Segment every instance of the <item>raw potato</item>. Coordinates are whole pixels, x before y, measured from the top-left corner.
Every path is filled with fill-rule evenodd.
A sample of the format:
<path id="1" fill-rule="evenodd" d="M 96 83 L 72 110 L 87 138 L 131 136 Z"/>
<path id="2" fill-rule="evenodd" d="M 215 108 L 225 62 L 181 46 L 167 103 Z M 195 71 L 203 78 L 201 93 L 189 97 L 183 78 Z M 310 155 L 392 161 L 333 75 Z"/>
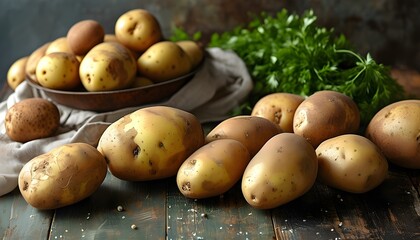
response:
<path id="1" fill-rule="evenodd" d="M 293 120 L 295 112 L 298 106 L 303 102 L 305 98 L 299 95 L 288 93 L 278 92 L 280 93 L 273 93 L 265 96 L 258 101 L 253 108 L 251 115 L 265 118 L 271 121 L 280 126 L 281 129 L 285 132 L 293 132 Z"/>
<path id="2" fill-rule="evenodd" d="M 192 198 L 201 199 L 220 195 L 226 192 L 230 189 L 240 180 L 245 169 L 250 160 L 250 156 L 248 151 L 244 145 L 238 141 L 231 139 L 221 139 L 209 143 L 205 145 L 192 154 L 180 167 L 178 171 L 176 180 L 178 188 L 185 197 Z"/>
<path id="3" fill-rule="evenodd" d="M 107 167 L 105 159 L 97 150 L 97 149 L 86 143 L 72 143 L 57 147 L 46 153 L 38 156 L 26 163 L 20 172 L 18 184 L 23 197 L 32 206 L 39 209 L 54 209 L 70 205 L 80 201 L 90 196 L 97 190 L 104 180 L 107 172 Z"/>
<path id="4" fill-rule="evenodd" d="M 149 86 L 154 84 L 150 79 L 143 77 L 136 77 L 131 86 L 132 88 L 143 87 Z"/>
<path id="5" fill-rule="evenodd" d="M 46 50 L 49 46 L 50 43 L 45 43 L 30 54 L 28 59 L 26 65 L 25 69 L 27 77 L 32 81 L 36 83 L 38 83 L 37 79 L 36 78 L 36 68 L 40 59 L 45 55 Z"/>
<path id="6" fill-rule="evenodd" d="M 115 34 L 119 42 L 120 42 L 128 48 L 136 51 L 143 52 L 151 46 L 161 40 L 162 36 L 162 32 L 159 23 L 155 17 L 151 13 L 146 10 L 142 9 L 133 9 L 121 15 L 117 20 L 115 26 Z"/>
<path id="7" fill-rule="evenodd" d="M 16 89 L 16 87 L 26 79 L 26 64 L 29 57 L 27 56 L 28 57 L 23 57 L 15 61 L 10 67 L 7 73 L 7 82 L 10 88 L 14 90 Z"/>
<path id="8" fill-rule="evenodd" d="M 70 49 L 74 54 L 79 55 L 84 55 L 91 49 L 99 43 L 103 42 L 105 34 L 104 29 L 100 23 L 94 20 L 89 19 L 87 20 L 83 20 L 78 22 L 72 26 L 69 30 L 67 34 L 67 39 L 68 45 Z"/>
<path id="9" fill-rule="evenodd" d="M 79 69 L 80 63 L 74 54 L 70 53 L 62 52 L 53 52 L 42 57 L 39 61 L 36 70 L 36 76 L 38 83 L 42 86 L 50 89 L 65 90 L 71 90 L 81 85 L 81 82 L 79 76 Z"/>
<path id="10" fill-rule="evenodd" d="M 97 45 L 88 52 L 83 59 L 80 65 L 79 72 L 80 78 L 84 87 L 90 92 L 116 90 L 129 87 L 133 81 L 137 71 L 136 61 L 130 51 L 120 43 L 110 41 L 112 42 L 104 42 Z"/>
<path id="11" fill-rule="evenodd" d="M 56 105 L 46 99 L 38 98 L 27 98 L 13 105 L 7 112 L 5 118 L 5 123 L 6 133 L 11 140 L 19 142 L 27 142 L 33 140 L 53 136 L 60 125 L 60 114 Z"/>
<path id="12" fill-rule="evenodd" d="M 195 151 L 204 144 L 204 134 L 199 120 L 192 114 L 176 108 L 161 106 L 154 106 L 140 109 L 123 117 L 112 124 L 107 128 L 99 140 L 98 149 L 107 159 L 110 172 L 118 178 L 131 181 L 139 181 L 159 179 L 175 176 L 181 164 Z"/>
<path id="13" fill-rule="evenodd" d="M 64 52 L 73 54 L 73 53 L 70 48 L 66 37 L 59 37 L 51 42 L 47 48 L 45 52 L 45 55 L 56 52 Z"/>
<path id="14" fill-rule="evenodd" d="M 326 140 L 319 145 L 316 150 L 318 161 L 318 179 L 323 183 L 329 186 L 345 191 L 353 193 L 364 193 L 373 189 L 382 183 L 386 179 L 388 171 L 388 164 L 384 156 L 380 151 L 378 147 L 368 139 L 362 136 L 351 134 L 345 134 Z"/>
<path id="15" fill-rule="evenodd" d="M 237 116 L 229 118 L 225 120 L 220 123 L 213 129 L 207 134 L 205 141 L 208 143 L 215 140 L 228 138 L 236 140 L 242 143 L 248 150 L 252 158 L 266 142 L 272 137 L 282 132 L 282 131 L 277 125 L 266 119 L 261 117 L 242 115 L 244 116 Z"/>
<path id="16" fill-rule="evenodd" d="M 191 61 L 192 65 L 192 68 L 194 68 L 198 66 L 202 61 L 204 57 L 204 51 L 200 45 L 197 42 L 189 40 L 184 40 L 182 41 L 177 41 L 176 44 L 180 46 L 186 53 L 189 57 Z"/>
<path id="17" fill-rule="evenodd" d="M 355 102 L 350 97 L 338 92 L 324 90 L 326 91 L 319 91 L 308 97 L 300 104 L 296 110 L 293 121 L 293 132 L 307 139 L 315 148 L 323 141 L 330 138 L 344 134 L 353 133 L 358 132 L 360 121 L 360 112 Z"/>
<path id="18" fill-rule="evenodd" d="M 302 137 L 292 133 L 282 133 L 271 138 L 251 160 L 244 172 L 241 185 L 243 194 L 247 202 L 253 207 L 260 209 L 271 209 L 287 203 L 305 194 L 312 187 L 316 180 L 318 167 L 317 159 L 314 148 Z"/>
<path id="19" fill-rule="evenodd" d="M 155 82 L 162 82 L 182 76 L 188 73 L 192 70 L 192 65 L 191 61 L 189 57 L 186 53 L 180 46 L 173 42 L 169 41 L 163 41 L 157 43 L 153 45 L 149 48 L 138 58 L 137 63 L 138 70 L 141 75 L 146 77 L 150 79 Z"/>
<path id="20" fill-rule="evenodd" d="M 377 112 L 368 125 L 366 132 L 366 136 L 379 147 L 390 162 L 402 167 L 414 169 L 420 169 L 420 100 L 403 100 L 389 105 Z"/>

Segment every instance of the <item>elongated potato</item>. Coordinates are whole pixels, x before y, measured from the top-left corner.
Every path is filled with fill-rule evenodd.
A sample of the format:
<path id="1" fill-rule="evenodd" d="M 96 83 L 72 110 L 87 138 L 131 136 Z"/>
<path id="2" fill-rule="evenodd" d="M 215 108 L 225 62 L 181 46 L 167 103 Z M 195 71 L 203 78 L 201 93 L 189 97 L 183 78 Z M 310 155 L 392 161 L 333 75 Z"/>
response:
<path id="1" fill-rule="evenodd" d="M 281 133 L 283 131 L 277 125 L 267 119 L 261 117 L 253 116 L 248 116 L 244 115 L 242 116 L 237 116 L 229 118 L 225 120 L 220 123 L 213 129 L 208 133 L 205 139 L 206 143 L 208 143 L 215 140 L 228 138 L 229 139 L 234 139 L 241 142 L 248 150 L 252 158 L 269 139 L 277 134 Z"/>
<path id="2" fill-rule="evenodd" d="M 204 144 L 204 134 L 199 120 L 192 114 L 179 109 L 163 106 L 155 106 L 140 109 L 123 117 L 112 124 L 107 128 L 101 137 L 97 148 L 107 159 L 110 172 L 115 176 L 121 179 L 131 181 L 141 181 L 159 179 L 175 176 L 181 164 L 196 150 Z"/>
<path id="3" fill-rule="evenodd" d="M 250 156 L 248 151 L 244 145 L 238 141 L 231 139 L 221 139 L 209 143 L 200 148 L 189 157 L 186 160 L 180 167 L 178 171 L 176 181 L 179 189 L 183 195 L 189 198 L 194 198 L 198 199 L 211 197 L 220 195 L 226 192 L 236 184 L 240 179 L 246 167 L 250 160 Z"/>
<path id="4" fill-rule="evenodd" d="M 105 178 L 107 170 L 106 162 L 104 158 L 95 148 L 88 144 L 84 143 L 71 143 L 56 148 L 47 153 L 38 156 L 26 163 L 20 172 L 18 184 L 23 197 L 32 206 L 39 209 L 55 209 L 73 204 L 86 198 L 95 192 L 102 183 Z"/>
<path id="5" fill-rule="evenodd" d="M 251 206 L 261 209 L 270 209 L 287 203 L 303 195 L 312 187 L 316 180 L 318 167 L 317 159 L 314 148 L 302 137 L 292 133 L 281 133 L 271 138 L 251 160 L 245 170 L 242 180 L 241 186 L 243 194 L 246 200 Z"/>

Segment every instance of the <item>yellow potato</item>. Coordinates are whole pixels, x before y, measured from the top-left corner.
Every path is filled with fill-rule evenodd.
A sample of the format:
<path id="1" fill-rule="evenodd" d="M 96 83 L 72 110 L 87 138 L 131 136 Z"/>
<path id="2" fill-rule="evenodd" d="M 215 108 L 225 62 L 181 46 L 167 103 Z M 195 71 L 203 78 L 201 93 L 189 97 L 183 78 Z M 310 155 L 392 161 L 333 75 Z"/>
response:
<path id="1" fill-rule="evenodd" d="M 67 39 L 67 37 L 59 37 L 51 42 L 47 48 L 45 52 L 46 55 L 51 53 L 58 52 L 64 52 L 73 54 L 73 53 L 69 46 Z"/>
<path id="2" fill-rule="evenodd" d="M 168 177 L 175 176 L 180 166 L 185 160 L 189 156 L 196 150 L 204 144 L 204 137 L 203 130 L 199 121 L 194 115 L 179 109 L 163 106 L 155 106 L 140 109 L 125 116 L 110 125 L 105 131 L 101 137 L 97 148 L 107 159 L 110 172 L 115 176 L 123 180 L 138 181 L 160 179 Z"/>
<path id="3" fill-rule="evenodd" d="M 26 79 L 26 64 L 29 57 L 28 56 L 17 59 L 12 65 L 11 65 L 7 73 L 7 82 L 10 88 L 14 90 L 16 89 L 16 87 Z"/>
<path id="4" fill-rule="evenodd" d="M 162 82 L 182 76 L 188 73 L 192 70 L 192 64 L 190 59 L 183 49 L 175 43 L 170 41 L 164 41 L 156 43 L 149 48 L 138 58 L 137 62 L 137 66 L 139 74 L 150 79 L 154 82 Z"/>
<path id="5" fill-rule="evenodd" d="M 120 43 L 110 41 L 112 42 L 104 42 L 97 45 L 90 50 L 83 59 L 80 64 L 79 73 L 81 81 L 86 90 L 93 92 L 100 91 L 105 91 L 121 89 L 129 87 L 132 83 L 137 72 L 136 61 L 130 51 Z"/>
<path id="6" fill-rule="evenodd" d="M 151 46 L 161 40 L 162 36 L 162 32 L 159 24 L 156 18 L 151 13 L 146 10 L 142 9 L 133 9 L 121 15 L 117 20 L 115 26 L 115 35 L 118 41 L 130 49 L 137 51 L 143 52 Z"/>
<path id="7" fill-rule="evenodd" d="M 136 77 L 131 86 L 133 88 L 149 86 L 154 84 L 150 79 L 143 77 Z"/>
<path id="8" fill-rule="evenodd" d="M 273 93 L 265 96 L 258 101 L 253 108 L 251 115 L 266 118 L 271 121 L 280 126 L 281 129 L 285 132 L 293 132 L 293 121 L 294 115 L 298 106 L 303 102 L 305 98 L 301 96 L 294 94 L 280 92 L 278 93 Z"/>
<path id="9" fill-rule="evenodd" d="M 238 141 L 231 139 L 221 139 L 209 143 L 200 148 L 189 157 L 186 160 L 180 167 L 178 171 L 176 181 L 179 189 L 183 195 L 189 198 L 194 198 L 198 199 L 212 197 L 225 193 L 235 185 L 240 179 L 246 167 L 250 160 L 250 156 L 248 151 L 244 145 Z"/>
<path id="10" fill-rule="evenodd" d="M 242 115 L 244 116 L 237 116 L 229 118 L 225 120 L 220 123 L 208 133 L 205 139 L 206 143 L 208 143 L 215 140 L 228 138 L 236 140 L 242 143 L 248 150 L 252 158 L 266 142 L 272 137 L 282 132 L 282 131 L 278 126 L 267 119 L 260 117 Z"/>
<path id="11" fill-rule="evenodd" d="M 242 192 L 247 202 L 253 207 L 261 209 L 271 209 L 287 203 L 303 195 L 312 187 L 316 180 L 318 167 L 317 159 L 314 148 L 302 137 L 292 133 L 282 133 L 271 138 L 251 160 L 244 172 L 241 185 Z"/>
<path id="12" fill-rule="evenodd" d="M 38 83 L 44 87 L 52 89 L 63 90 L 70 90 L 74 89 L 79 86 L 81 82 L 79 76 L 79 69 L 80 63 L 77 59 L 75 55 L 71 53 L 61 52 L 53 52 L 42 57 L 39 61 L 36 70 L 36 76 Z"/>
<path id="13" fill-rule="evenodd" d="M 55 104 L 45 99 L 39 98 L 28 98 L 16 103 L 9 109 L 7 111 L 5 118 L 5 123 L 6 133 L 12 141 L 25 142 L 41 138 L 49 137 L 55 134 L 60 125 L 60 112 Z"/>
<path id="14" fill-rule="evenodd" d="M 420 100 L 416 99 L 409 100 L 403 100 L 389 105 L 377 112 L 368 125 L 366 132 L 366 136 L 379 147 L 389 161 L 399 166 L 414 169 L 420 169 Z"/>
<path id="15" fill-rule="evenodd" d="M 376 145 L 366 138 L 355 134 L 345 134 L 326 140 L 319 145 L 316 150 L 319 165 L 318 174 L 318 179 L 323 183 L 329 186 L 345 191 L 355 193 L 362 193 L 367 192 L 376 187 L 384 181 L 388 172 L 388 164 L 384 156 Z"/>
<path id="16" fill-rule="evenodd" d="M 189 57 L 191 61 L 192 65 L 193 69 L 194 68 L 200 64 L 204 57 L 204 51 L 200 45 L 197 42 L 189 40 L 185 40 L 181 41 L 177 41 L 176 44 L 180 46 L 186 53 Z"/>
<path id="17" fill-rule="evenodd" d="M 36 83 L 38 82 L 36 78 L 36 68 L 40 59 L 45 55 L 46 50 L 49 46 L 50 43 L 45 43 L 30 54 L 26 64 L 25 70 L 27 77 L 31 80 Z"/>
<path id="18" fill-rule="evenodd" d="M 54 209 L 70 205 L 80 201 L 93 194 L 99 187 L 105 178 L 107 171 L 107 167 L 105 159 L 97 150 L 97 149 L 86 143 L 72 143 L 57 147 L 46 153 L 38 156 L 26 163 L 20 172 L 18 183 L 20 191 L 27 202 L 34 207 L 40 209 Z"/>

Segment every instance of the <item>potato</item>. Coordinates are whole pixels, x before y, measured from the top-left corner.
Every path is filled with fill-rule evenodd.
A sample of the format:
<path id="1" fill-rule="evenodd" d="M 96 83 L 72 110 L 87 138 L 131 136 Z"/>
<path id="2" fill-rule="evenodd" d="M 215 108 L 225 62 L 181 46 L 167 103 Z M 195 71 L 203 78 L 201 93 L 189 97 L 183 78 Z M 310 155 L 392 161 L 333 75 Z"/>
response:
<path id="1" fill-rule="evenodd" d="M 28 56 L 17 59 L 12 65 L 11 65 L 7 73 L 7 81 L 8 85 L 11 89 L 15 90 L 18 85 L 23 82 L 26 78 L 26 64 L 29 57 Z"/>
<path id="2" fill-rule="evenodd" d="M 366 130 L 366 136 L 379 147 L 389 161 L 399 166 L 414 169 L 420 169 L 420 100 L 410 99 L 412 100 L 405 100 L 393 103 L 385 107 L 376 113 L 376 114 L 371 120 Z"/>
<path id="3" fill-rule="evenodd" d="M 208 133 L 205 139 L 205 142 L 208 143 L 215 140 L 228 138 L 236 140 L 242 143 L 248 150 L 252 158 L 266 142 L 272 137 L 282 132 L 282 130 L 275 124 L 268 120 L 264 118 L 253 116 L 249 116 L 243 115 L 229 118 L 225 120 L 220 123 Z"/>
<path id="4" fill-rule="evenodd" d="M 179 109 L 163 106 L 154 106 L 139 109 L 125 116 L 110 125 L 104 132 L 99 141 L 98 150 L 106 157 L 110 172 L 118 178 L 130 181 L 141 181 L 159 179 L 175 176 L 182 163 L 195 151 L 204 144 L 204 135 L 202 127 L 198 119 L 192 114 Z"/>
<path id="5" fill-rule="evenodd" d="M 316 149 L 318 160 L 318 179 L 323 183 L 329 186 L 345 191 L 353 193 L 364 193 L 373 189 L 382 183 L 387 176 L 388 170 L 388 164 L 384 156 L 380 151 L 378 147 L 368 139 L 362 136 L 351 134 L 347 134 L 324 140 Z"/>
<path id="6" fill-rule="evenodd" d="M 302 137 L 293 133 L 281 133 L 271 138 L 251 160 L 244 172 L 241 184 L 242 192 L 247 202 L 253 207 L 260 209 L 271 209 L 287 203 L 305 194 L 312 187 L 316 180 L 318 167 L 317 159 L 314 148 Z"/>
<path id="7" fill-rule="evenodd" d="M 5 118 L 5 123 L 6 133 L 11 140 L 19 142 L 27 142 L 33 140 L 52 136 L 56 132 L 60 125 L 60 112 L 55 104 L 45 99 L 39 98 L 28 98 L 16 103 L 9 109 L 7 111 Z"/>
<path id="8" fill-rule="evenodd" d="M 97 150 L 97 149 L 86 143 L 70 143 L 55 148 L 48 152 L 38 156 L 26 163 L 20 172 L 18 180 L 19 189 L 26 202 L 38 209 L 54 209 L 70 205 L 80 201 L 90 196 L 97 190 L 104 180 L 107 172 L 107 167 L 105 159 Z"/>
<path id="9" fill-rule="evenodd" d="M 297 108 L 293 120 L 293 131 L 306 139 L 316 148 L 322 141 L 340 135 L 350 133 L 354 133 L 358 131 L 360 123 L 360 112 L 355 102 L 350 97 L 338 92 L 325 90 L 316 92 L 304 100 Z"/>
<path id="10" fill-rule="evenodd" d="M 79 55 L 84 55 L 91 49 L 99 43 L 103 42 L 105 34 L 104 29 L 100 23 L 94 20 L 89 19 L 87 20 L 83 20 L 76 23 L 69 29 L 66 36 L 69 48 L 74 54 Z"/>
<path id="11" fill-rule="evenodd" d="M 59 37 L 51 42 L 47 48 L 45 52 L 46 55 L 55 52 L 64 52 L 73 54 L 72 50 L 70 48 L 66 37 Z"/>
<path id="12" fill-rule="evenodd" d="M 192 64 L 190 59 L 183 49 L 175 43 L 170 41 L 163 41 L 157 43 L 153 45 L 149 48 L 139 57 L 137 61 L 137 65 L 138 71 L 141 75 L 150 79 L 154 82 L 162 82 L 182 76 L 188 73 L 192 70 Z"/>
<path id="13" fill-rule="evenodd" d="M 197 42 L 189 40 L 185 40 L 181 41 L 177 41 L 176 44 L 180 46 L 188 56 L 190 59 L 192 64 L 192 68 L 194 68 L 198 66 L 202 61 L 204 57 L 204 51 L 200 45 Z"/>
<path id="14" fill-rule="evenodd" d="M 124 45 L 130 49 L 137 51 L 143 52 L 151 46 L 161 40 L 162 36 L 162 32 L 159 23 L 155 17 L 151 13 L 146 10 L 142 9 L 133 9 L 121 15 L 117 20 L 115 26 L 115 34 L 119 42 L 120 42 Z"/>
<path id="15" fill-rule="evenodd" d="M 81 85 L 81 82 L 79 76 L 79 69 L 80 63 L 77 59 L 75 55 L 71 53 L 61 52 L 53 52 L 42 57 L 39 61 L 36 70 L 36 76 L 38 83 L 42 86 L 50 89 L 65 90 L 71 90 Z"/>
<path id="16" fill-rule="evenodd" d="M 252 110 L 251 115 L 265 118 L 271 121 L 280 126 L 281 129 L 285 132 L 293 132 L 293 120 L 295 112 L 298 106 L 303 102 L 305 98 L 299 95 L 289 93 L 280 92 L 267 95 L 260 99 L 255 105 Z"/>
<path id="17" fill-rule="evenodd" d="M 130 51 L 120 43 L 116 42 L 103 42 L 92 48 L 85 56 L 80 64 L 79 73 L 82 84 L 87 90 L 92 92 L 101 91 L 107 91 L 121 89 L 129 87 L 133 81 L 137 71 L 136 61 Z"/>
<path id="18" fill-rule="evenodd" d="M 250 160 L 250 156 L 248 151 L 244 145 L 238 141 L 231 139 L 220 139 L 212 142 L 205 145 L 192 154 L 179 168 L 176 179 L 177 185 L 181 193 L 185 196 L 189 198 L 201 199 L 220 195 L 226 192 L 230 189 L 240 180 L 245 169 Z"/>
<path id="19" fill-rule="evenodd" d="M 154 84 L 150 79 L 143 77 L 136 77 L 131 86 L 132 88 L 143 87 L 149 86 Z"/>
<path id="20" fill-rule="evenodd" d="M 49 46 L 50 43 L 49 42 L 44 44 L 38 48 L 30 54 L 26 64 L 25 71 L 28 78 L 34 82 L 38 82 L 36 78 L 36 68 L 40 59 L 44 56 L 46 51 Z"/>

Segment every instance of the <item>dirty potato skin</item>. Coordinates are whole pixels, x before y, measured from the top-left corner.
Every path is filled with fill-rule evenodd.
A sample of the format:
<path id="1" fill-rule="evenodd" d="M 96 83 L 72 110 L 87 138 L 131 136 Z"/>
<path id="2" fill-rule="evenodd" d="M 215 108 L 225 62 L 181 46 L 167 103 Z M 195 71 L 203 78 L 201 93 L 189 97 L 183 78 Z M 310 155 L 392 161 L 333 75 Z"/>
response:
<path id="1" fill-rule="evenodd" d="M 52 136 L 56 132 L 60 125 L 60 112 L 55 104 L 45 99 L 39 98 L 30 98 L 21 101 L 13 105 L 7 112 L 5 118 L 5 123 L 6 133 L 11 140 L 19 142 L 27 142 L 33 140 Z"/>
<path id="2" fill-rule="evenodd" d="M 345 134 L 326 140 L 319 145 L 316 150 L 319 165 L 318 174 L 318 179 L 323 183 L 329 186 L 345 191 L 353 193 L 364 193 L 373 189 L 382 183 L 386 179 L 388 171 L 388 164 L 386 159 L 377 146 L 365 137 L 353 134 Z"/>
<path id="3" fill-rule="evenodd" d="M 123 180 L 134 181 L 142 181 L 158 179 L 175 176 L 180 166 L 185 160 L 189 156 L 200 147 L 204 144 L 204 134 L 199 120 L 192 114 L 179 109 L 163 106 L 154 106 L 140 109 L 123 117 L 112 124 L 107 128 L 99 140 L 98 149 L 107 159 L 110 172 L 115 176 Z"/>
<path id="4" fill-rule="evenodd" d="M 380 148 L 390 162 L 402 167 L 414 169 L 420 169 L 420 100 L 412 99 L 410 100 L 403 100 L 389 105 L 377 112 L 368 125 L 366 132 L 366 136 Z"/>
<path id="5" fill-rule="evenodd" d="M 198 199 L 207 198 L 220 195 L 226 192 L 236 184 L 240 179 L 246 167 L 250 160 L 250 156 L 248 151 L 244 145 L 238 141 L 231 139 L 220 139 L 212 142 L 205 145 L 192 154 L 179 168 L 176 179 L 177 185 L 180 191 L 185 197 Z"/>
<path id="6" fill-rule="evenodd" d="M 18 183 L 20 191 L 27 202 L 34 207 L 40 209 L 54 209 L 70 205 L 85 199 L 96 191 L 102 183 L 105 178 L 107 170 L 106 162 L 104 158 L 97 150 L 97 149 L 86 143 L 72 143 L 57 147 L 46 153 L 38 156 L 26 163 L 20 172 Z"/>
<path id="7" fill-rule="evenodd" d="M 280 126 L 281 129 L 285 132 L 293 132 L 293 120 L 295 112 L 298 106 L 303 102 L 305 98 L 299 95 L 288 93 L 278 92 L 280 93 L 273 93 L 265 96 L 258 101 L 253 108 L 251 115 L 256 116 L 263 117 L 271 121 Z"/>
<path id="8" fill-rule="evenodd" d="M 318 167 L 317 159 L 314 148 L 302 137 L 292 133 L 281 133 L 271 138 L 251 160 L 245 170 L 243 176 L 241 186 L 242 192 L 247 202 L 253 207 L 260 209 L 271 209 L 287 203 L 303 195 L 312 187 L 316 180 Z"/>
<path id="9" fill-rule="evenodd" d="M 225 120 L 220 123 L 208 133 L 205 139 L 206 143 L 220 139 L 234 139 L 242 143 L 248 150 L 251 156 L 251 157 L 255 155 L 265 143 L 267 141 L 272 137 L 282 132 L 282 130 L 275 124 L 267 119 L 261 117 L 253 116 L 243 115 L 229 118 Z"/>
<path id="10" fill-rule="evenodd" d="M 355 102 L 349 97 L 341 93 L 334 91 L 325 90 L 316 92 L 304 100 L 297 108 L 293 120 L 293 132 L 303 137 L 308 141 L 316 148 L 322 141 L 343 134 L 354 133 L 358 131 L 360 123 L 360 112 Z"/>

